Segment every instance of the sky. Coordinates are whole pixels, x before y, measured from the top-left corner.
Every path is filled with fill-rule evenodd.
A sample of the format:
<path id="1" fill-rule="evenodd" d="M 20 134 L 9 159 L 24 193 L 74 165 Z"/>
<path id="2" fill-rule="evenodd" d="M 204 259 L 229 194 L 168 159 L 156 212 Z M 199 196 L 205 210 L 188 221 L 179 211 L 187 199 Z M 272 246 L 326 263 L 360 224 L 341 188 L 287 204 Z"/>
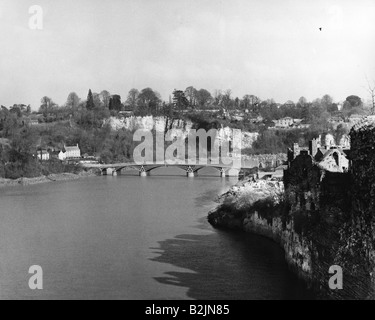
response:
<path id="1" fill-rule="evenodd" d="M 278 102 L 297 101 L 302 95 L 310 101 L 329 93 L 338 103 L 353 93 L 367 100 L 366 79 L 375 80 L 375 0 L 129 0 L 0 0 L 0 104 L 7 106 L 17 103 L 30 104 L 34 110 L 38 110 L 42 96 L 50 96 L 57 104 L 64 104 L 70 92 L 76 92 L 82 99 L 86 99 L 89 87 L 95 93 L 106 89 L 112 94 L 120 94 L 124 101 L 131 88 L 141 89 L 149 87 L 159 92 L 164 100 L 168 100 L 174 89 L 184 89 L 189 86 L 210 91 L 231 89 L 233 97 L 242 97 L 246 94 L 253 94 L 263 99 L 273 99 Z M 28 12 L 31 5 L 39 5 L 43 10 L 43 30 L 34 30 L 29 27 L 29 22 L 33 15 Z"/>

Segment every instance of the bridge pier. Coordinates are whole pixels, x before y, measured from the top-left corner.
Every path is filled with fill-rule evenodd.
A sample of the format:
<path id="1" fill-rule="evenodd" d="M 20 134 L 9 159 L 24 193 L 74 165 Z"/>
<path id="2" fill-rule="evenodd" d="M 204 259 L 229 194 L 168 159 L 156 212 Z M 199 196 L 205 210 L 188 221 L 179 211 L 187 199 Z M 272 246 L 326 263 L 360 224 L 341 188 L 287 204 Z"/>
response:
<path id="1" fill-rule="evenodd" d="M 145 168 L 143 167 L 145 166 L 142 166 L 139 171 L 139 175 L 142 177 L 147 177 L 148 175 L 148 174 Z"/>
<path id="2" fill-rule="evenodd" d="M 191 166 L 190 166 L 186 169 L 187 177 L 192 178 L 196 177 L 195 176 L 194 168 Z"/>
<path id="3" fill-rule="evenodd" d="M 115 169 L 112 173 L 112 176 L 117 176 L 118 174 L 118 173 Z"/>
<path id="4" fill-rule="evenodd" d="M 225 178 L 226 176 L 226 172 L 224 168 L 223 167 L 220 171 L 220 174 L 222 178 Z"/>

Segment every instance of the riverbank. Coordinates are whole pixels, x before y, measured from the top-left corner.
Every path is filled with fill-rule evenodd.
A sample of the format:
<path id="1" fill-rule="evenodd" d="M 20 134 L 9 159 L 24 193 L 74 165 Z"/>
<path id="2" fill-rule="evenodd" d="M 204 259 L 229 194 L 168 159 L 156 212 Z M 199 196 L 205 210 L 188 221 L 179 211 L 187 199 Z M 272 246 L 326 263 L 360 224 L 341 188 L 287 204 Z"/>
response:
<path id="1" fill-rule="evenodd" d="M 77 174 L 71 173 L 66 173 L 52 174 L 47 176 L 43 176 L 32 178 L 20 178 L 15 180 L 9 179 L 0 178 L 0 188 L 12 187 L 19 186 L 26 186 L 39 184 L 55 182 L 62 181 L 68 181 L 80 179 L 90 177 L 96 176 L 95 172 L 89 171 L 82 171 Z"/>

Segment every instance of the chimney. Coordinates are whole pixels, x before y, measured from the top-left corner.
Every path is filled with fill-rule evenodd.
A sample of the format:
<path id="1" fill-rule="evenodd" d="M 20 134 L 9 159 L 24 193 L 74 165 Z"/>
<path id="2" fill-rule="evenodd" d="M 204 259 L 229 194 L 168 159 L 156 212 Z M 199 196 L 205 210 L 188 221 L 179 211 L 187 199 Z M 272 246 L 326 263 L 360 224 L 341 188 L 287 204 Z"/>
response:
<path id="1" fill-rule="evenodd" d="M 315 158 L 316 155 L 318 150 L 318 145 L 317 138 L 316 140 L 315 138 L 310 141 L 309 142 L 309 152 L 312 157 Z"/>

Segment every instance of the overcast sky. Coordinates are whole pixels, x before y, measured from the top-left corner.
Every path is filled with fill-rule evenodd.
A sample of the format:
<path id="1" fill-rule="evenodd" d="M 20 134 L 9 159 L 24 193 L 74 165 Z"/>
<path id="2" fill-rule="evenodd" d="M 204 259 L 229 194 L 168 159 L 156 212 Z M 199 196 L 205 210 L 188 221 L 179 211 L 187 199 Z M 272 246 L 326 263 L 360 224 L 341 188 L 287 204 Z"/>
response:
<path id="1" fill-rule="evenodd" d="M 365 88 L 366 78 L 375 79 L 375 0 L 365 0 L 289 0 L 127 0 L 0 0 L 0 104 L 8 106 L 17 103 L 31 104 L 34 110 L 39 107 L 41 98 L 46 95 L 62 105 L 72 90 L 85 100 L 89 88 L 96 92 L 106 89 L 113 94 L 120 94 L 124 101 L 129 89 L 150 87 L 159 92 L 166 101 L 174 88 L 183 90 L 192 84 L 196 89 L 204 88 L 212 92 L 216 89 L 231 89 L 234 97 L 252 93 L 262 99 L 273 98 L 280 103 L 290 99 L 296 101 L 301 95 L 310 100 L 328 93 L 338 102 L 352 93 L 367 99 Z M 44 30 L 30 30 L 29 25 L 29 6 L 39 4 L 44 10 Z"/>

